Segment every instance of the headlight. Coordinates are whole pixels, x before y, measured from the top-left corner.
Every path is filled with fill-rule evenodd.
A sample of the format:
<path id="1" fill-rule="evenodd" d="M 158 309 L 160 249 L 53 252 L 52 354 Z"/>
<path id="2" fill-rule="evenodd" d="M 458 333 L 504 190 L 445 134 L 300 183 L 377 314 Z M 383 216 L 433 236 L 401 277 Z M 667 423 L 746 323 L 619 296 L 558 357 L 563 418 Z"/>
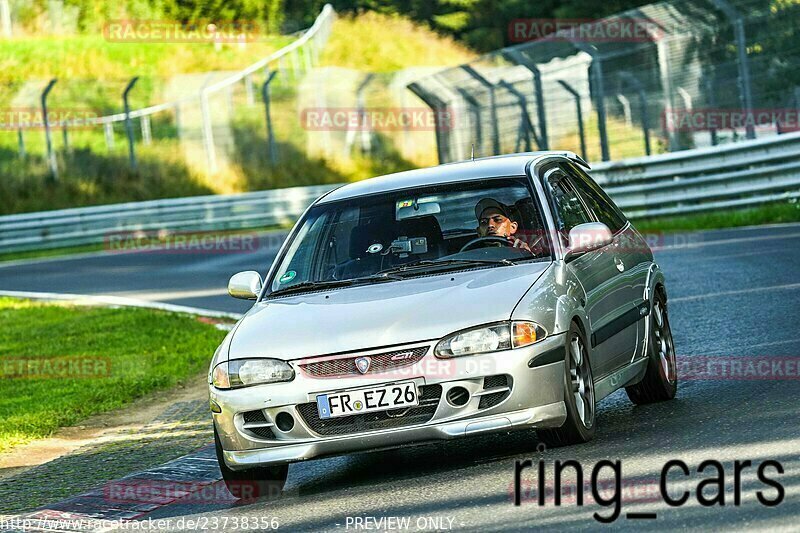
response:
<path id="1" fill-rule="evenodd" d="M 442 358 L 448 358 L 506 350 L 531 345 L 544 339 L 546 335 L 545 329 L 533 322 L 527 321 L 514 321 L 487 325 L 455 333 L 447 337 L 438 343 L 434 351 L 435 356 Z"/>
<path id="2" fill-rule="evenodd" d="M 273 359 L 236 359 L 217 365 L 214 369 L 212 375 L 212 381 L 215 387 L 221 389 L 237 388 L 260 384 L 264 384 L 290 381 L 294 379 L 294 371 L 290 365 L 284 361 Z"/>

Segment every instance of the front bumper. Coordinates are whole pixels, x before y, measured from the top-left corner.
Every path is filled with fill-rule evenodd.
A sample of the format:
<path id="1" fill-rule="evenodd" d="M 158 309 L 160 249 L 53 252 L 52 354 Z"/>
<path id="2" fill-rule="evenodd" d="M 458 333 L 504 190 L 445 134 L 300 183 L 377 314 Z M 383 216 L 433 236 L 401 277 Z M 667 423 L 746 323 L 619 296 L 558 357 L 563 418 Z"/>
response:
<path id="1" fill-rule="evenodd" d="M 221 407 L 222 412 L 213 414 L 227 466 L 233 470 L 265 465 L 282 464 L 350 452 L 391 448 L 407 444 L 453 438 L 480 433 L 536 427 L 559 427 L 565 420 L 563 360 L 531 367 L 530 362 L 563 347 L 564 335 L 556 335 L 532 346 L 490 354 L 463 357 L 441 361 L 433 356 L 432 349 L 416 364 L 377 376 L 364 375 L 329 378 L 312 377 L 298 370 L 293 382 L 226 390 L 210 389 L 210 398 Z M 315 401 L 317 394 L 339 390 L 385 384 L 393 381 L 414 381 L 418 387 L 441 386 L 441 393 L 429 420 L 404 426 L 334 435 L 322 435 L 297 407 Z M 509 390 L 498 404 L 486 406 L 480 401 L 491 376 L 506 376 Z M 244 413 L 260 412 L 271 428 L 266 438 L 245 428 Z M 469 393 L 469 400 L 462 406 L 452 405 L 447 398 L 448 391 L 460 386 Z M 292 428 L 283 432 L 275 422 L 280 413 L 290 414 L 295 422 Z M 411 349 L 427 343 L 406 346 Z M 401 414 L 396 422 L 403 423 Z M 368 351 L 356 355 L 369 355 Z"/>

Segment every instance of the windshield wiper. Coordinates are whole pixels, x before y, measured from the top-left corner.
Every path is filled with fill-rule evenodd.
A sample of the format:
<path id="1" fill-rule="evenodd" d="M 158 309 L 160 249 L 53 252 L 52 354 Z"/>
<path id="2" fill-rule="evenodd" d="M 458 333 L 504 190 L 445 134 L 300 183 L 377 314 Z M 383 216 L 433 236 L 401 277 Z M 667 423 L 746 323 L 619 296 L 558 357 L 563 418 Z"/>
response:
<path id="1" fill-rule="evenodd" d="M 267 297 L 279 295 L 284 295 L 297 292 L 305 292 L 329 289 L 341 287 L 345 287 L 373 282 L 383 282 L 401 279 L 396 277 L 388 275 L 372 275 L 368 276 L 341 280 L 317 281 L 306 281 L 270 292 Z"/>
<path id="2" fill-rule="evenodd" d="M 410 271 L 440 267 L 457 267 L 475 265 L 513 265 L 514 261 L 507 259 L 443 259 L 439 260 L 422 260 L 393 267 L 380 271 L 375 275 L 382 276 L 406 272 Z"/>

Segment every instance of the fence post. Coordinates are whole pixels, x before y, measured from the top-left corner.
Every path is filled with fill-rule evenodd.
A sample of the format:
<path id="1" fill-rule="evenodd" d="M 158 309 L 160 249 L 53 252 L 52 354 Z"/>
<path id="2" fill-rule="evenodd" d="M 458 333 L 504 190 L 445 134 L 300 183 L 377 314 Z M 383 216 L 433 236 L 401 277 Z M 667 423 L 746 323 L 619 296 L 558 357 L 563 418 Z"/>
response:
<path id="1" fill-rule="evenodd" d="M 456 89 L 469 106 L 474 118 L 475 131 L 476 137 L 474 141 L 479 149 L 482 147 L 483 138 L 480 111 L 480 105 L 469 92 L 462 88 L 456 88 Z"/>
<path id="2" fill-rule="evenodd" d="M 435 133 L 436 139 L 438 160 L 440 164 L 449 162 L 449 145 L 447 136 L 447 132 L 440 122 L 439 110 L 446 108 L 445 102 L 440 99 L 435 95 L 425 90 L 418 83 L 414 82 L 406 86 L 427 105 L 428 105 L 434 114 Z"/>
<path id="3" fill-rule="evenodd" d="M 142 137 L 144 145 L 151 145 L 151 128 L 150 119 L 149 115 L 143 115 L 140 119 L 140 124 Z"/>
<path id="4" fill-rule="evenodd" d="M 623 71 L 619 73 L 620 77 L 632 87 L 636 91 L 638 96 L 645 147 L 645 152 L 647 156 L 651 155 L 651 148 L 649 132 L 649 122 L 647 114 L 647 100 L 644 88 L 641 82 L 629 72 Z"/>
<path id="5" fill-rule="evenodd" d="M 47 97 L 50 92 L 57 81 L 57 78 L 51 79 L 41 95 L 41 103 L 45 132 L 48 163 L 52 182 L 58 180 L 58 173 L 55 154 L 53 149 L 51 132 L 48 115 L 47 104 Z"/>
<path id="6" fill-rule="evenodd" d="M 576 90 L 564 80 L 557 80 L 560 85 L 574 97 L 575 101 L 577 118 L 581 151 L 581 155 L 584 160 L 587 160 L 585 135 L 583 121 L 582 110 L 581 106 L 580 93 Z"/>
<path id="7" fill-rule="evenodd" d="M 272 165 L 276 165 L 278 156 L 275 143 L 270 110 L 270 104 L 269 85 L 277 73 L 276 71 L 271 71 L 262 86 L 262 97 L 265 107 L 265 113 L 267 133 L 268 153 L 271 166 Z"/>
<path id="8" fill-rule="evenodd" d="M 135 152 L 134 135 L 133 128 L 130 115 L 129 94 L 138 80 L 138 76 L 131 78 L 123 93 L 123 99 L 125 119 L 125 126 L 128 140 L 129 152 L 129 159 L 131 168 L 135 171 L 137 170 L 137 164 Z"/>
<path id="9" fill-rule="evenodd" d="M 18 132 L 18 147 L 19 155 L 21 159 L 25 159 L 26 155 L 25 143 L 24 140 L 23 129 L 19 127 Z"/>
<path id="10" fill-rule="evenodd" d="M 746 39 L 744 25 L 744 21 L 737 9 L 726 0 L 712 0 L 715 5 L 720 9 L 729 20 L 733 26 L 737 50 L 737 63 L 739 79 L 740 93 L 740 99 L 746 119 L 746 139 L 755 139 L 755 129 L 752 119 L 752 93 L 750 73 L 746 47 Z"/>
<path id="11" fill-rule="evenodd" d="M 601 55 L 595 47 L 586 43 L 579 41 L 570 41 L 576 48 L 588 54 L 593 59 L 589 66 L 590 93 L 595 101 L 596 111 L 598 119 L 598 132 L 600 137 L 601 155 L 602 160 L 606 161 L 610 160 L 609 147 L 606 124 L 604 77 L 602 65 L 602 59 Z"/>
<path id="12" fill-rule="evenodd" d="M 205 149 L 207 158 L 208 170 L 211 174 L 216 174 L 217 170 L 217 165 L 215 147 L 213 135 L 213 126 L 211 121 L 211 117 L 207 92 L 204 88 L 200 94 L 201 111 L 203 126 L 203 136 Z"/>
<path id="13" fill-rule="evenodd" d="M 716 96 L 714 90 L 713 70 L 706 73 L 704 77 L 703 82 L 707 104 L 710 109 L 716 109 Z M 710 128 L 709 132 L 712 146 L 716 146 L 718 142 L 717 132 L 716 128 Z"/>
<path id="14" fill-rule="evenodd" d="M 531 72 L 533 81 L 533 90 L 536 102 L 537 114 L 539 128 L 538 143 L 541 150 L 549 150 L 549 143 L 547 129 L 547 123 L 541 79 L 541 73 L 536 65 L 528 62 L 520 51 L 511 49 L 503 52 L 506 57 L 518 64 L 523 66 Z"/>
<path id="15" fill-rule="evenodd" d="M 3 36 L 6 38 L 12 38 L 11 12 L 9 2 L 9 0 L 0 0 L 0 26 L 2 29 Z"/>
<path id="16" fill-rule="evenodd" d="M 246 100 L 248 105 L 254 105 L 255 102 L 254 97 L 254 90 L 253 86 L 252 75 L 247 75 L 244 79 L 246 94 Z"/>
<path id="17" fill-rule="evenodd" d="M 464 65 L 461 68 L 482 85 L 489 92 L 491 118 L 493 135 L 493 155 L 500 155 L 500 147 L 499 128 L 496 105 L 495 88 L 493 84 L 492 84 L 482 76 L 469 65 Z"/>
<path id="18" fill-rule="evenodd" d="M 364 93 L 366 88 L 374 77 L 374 73 L 368 73 L 359 85 L 356 92 L 358 116 L 359 118 L 359 126 L 361 129 L 361 151 L 365 154 L 371 152 L 371 133 L 367 126 L 366 119 L 365 102 Z"/>
<path id="19" fill-rule="evenodd" d="M 524 133 L 525 145 L 525 150 L 530 152 L 532 148 L 530 140 L 531 133 L 538 144 L 536 145 L 541 149 L 541 142 L 533 128 L 529 117 L 527 105 L 527 100 L 523 94 L 518 91 L 509 83 L 504 80 L 500 80 L 499 85 L 506 89 L 509 93 L 517 99 L 521 114 L 520 119 L 520 126 L 518 130 L 518 135 L 517 142 L 515 146 L 515 151 L 519 151 L 520 140 L 521 138 L 520 132 Z"/>
<path id="20" fill-rule="evenodd" d="M 104 123 L 104 128 L 105 140 L 107 145 L 107 149 L 110 151 L 114 148 L 114 144 L 115 144 L 114 140 L 113 123 L 111 122 Z"/>

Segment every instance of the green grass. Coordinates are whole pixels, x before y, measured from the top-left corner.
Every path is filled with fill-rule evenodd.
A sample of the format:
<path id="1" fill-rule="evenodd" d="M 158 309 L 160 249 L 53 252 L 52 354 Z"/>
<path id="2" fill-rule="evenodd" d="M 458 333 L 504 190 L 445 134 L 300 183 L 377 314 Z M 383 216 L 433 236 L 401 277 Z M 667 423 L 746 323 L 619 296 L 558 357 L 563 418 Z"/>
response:
<path id="1" fill-rule="evenodd" d="M 192 317 L 145 309 L 116 309 L 46 304 L 0 297 L 0 379 L 3 383 L 3 393 L 0 397 L 0 451 L 35 439 L 49 436 L 60 427 L 74 424 L 90 415 L 119 408 L 153 391 L 172 387 L 205 370 L 216 347 L 224 336 L 223 332 Z M 98 362 L 92 368 L 99 370 L 99 375 L 88 374 L 81 377 L 20 377 L 10 370 L 16 361 L 36 360 L 39 364 L 48 361 L 52 363 L 63 357 L 81 357 Z M 107 375 L 101 371 L 105 363 L 109 366 Z"/>
<path id="2" fill-rule="evenodd" d="M 633 221 L 636 228 L 642 231 L 690 231 L 736 227 L 756 225 L 796 222 L 800 221 L 800 202 L 783 202 L 760 206 L 755 208 L 719 211 L 682 216 L 666 217 L 654 219 L 641 219 Z"/>

